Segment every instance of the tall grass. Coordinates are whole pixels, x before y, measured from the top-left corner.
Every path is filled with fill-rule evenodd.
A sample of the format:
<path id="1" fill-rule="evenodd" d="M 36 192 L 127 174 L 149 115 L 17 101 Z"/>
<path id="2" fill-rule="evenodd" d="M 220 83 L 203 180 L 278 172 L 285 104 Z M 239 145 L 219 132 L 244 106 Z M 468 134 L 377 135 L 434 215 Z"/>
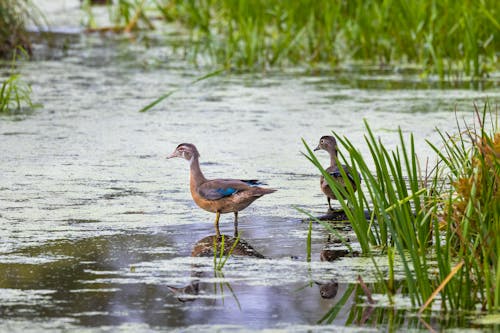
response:
<path id="1" fill-rule="evenodd" d="M 31 100 L 31 89 L 30 85 L 25 82 L 21 79 L 19 74 L 12 74 L 4 81 L 0 83 L 0 114 L 5 113 L 21 111 L 25 107 L 35 107 Z"/>
<path id="2" fill-rule="evenodd" d="M 376 139 L 368 124 L 365 140 L 370 152 L 372 162 L 368 163 L 355 146 L 347 139 L 336 135 L 344 153 L 340 156 L 343 162 L 351 166 L 357 188 L 361 188 L 359 173 L 366 184 L 366 189 L 355 192 L 346 177 L 347 190 L 338 186 L 324 170 L 307 145 L 307 157 L 323 174 L 336 194 L 340 203 L 351 223 L 365 255 L 374 257 L 373 249 L 377 248 L 387 252 L 390 267 L 394 267 L 395 255 L 401 261 L 404 268 L 407 293 L 413 304 L 421 306 L 422 311 L 440 294 L 442 309 L 475 309 L 479 307 L 491 311 L 500 308 L 500 267 L 499 262 L 500 238 L 497 234 L 500 230 L 500 135 L 495 117 L 491 129 L 487 130 L 485 126 L 487 115 L 497 116 L 486 103 L 483 113 L 476 110 L 478 120 L 475 127 L 466 127 L 456 138 L 442 133 L 443 149 L 434 146 L 439 162 L 431 169 L 423 170 L 415 150 L 414 139 L 412 135 L 406 140 L 400 131 L 400 144 L 394 151 L 388 151 L 382 142 Z M 389 296 L 395 292 L 393 275 L 385 276 L 376 266 L 380 282 L 385 284 Z M 367 220 L 364 214 L 365 208 L 371 212 L 371 219 Z M 376 170 L 371 170 L 370 165 L 374 165 Z"/>
<path id="3" fill-rule="evenodd" d="M 443 208 L 438 216 L 440 223 L 446 227 L 447 233 L 445 247 L 454 261 L 462 263 L 464 268 L 458 272 L 456 282 L 457 293 L 450 293 L 453 303 L 464 308 L 470 308 L 479 303 L 484 310 L 500 309 L 500 223 L 500 134 L 498 124 L 498 111 L 493 114 L 486 103 L 482 113 L 476 108 L 477 120 L 474 127 L 465 126 L 457 136 L 451 137 L 441 133 L 444 143 L 444 152 L 435 146 L 431 145 L 445 163 L 451 185 L 451 190 L 443 201 Z M 477 299 L 469 297 L 469 294 L 478 295 Z M 492 124 L 491 128 L 486 128 L 486 123 Z"/>
<path id="4" fill-rule="evenodd" d="M 166 20 L 181 22 L 190 32 L 191 43 L 196 50 L 194 59 L 198 59 L 199 53 L 208 54 L 217 65 L 248 70 L 265 69 L 273 66 L 330 64 L 333 68 L 341 63 L 360 60 L 379 65 L 420 64 L 424 69 L 422 73 L 436 73 L 442 77 L 456 73 L 462 73 L 475 78 L 483 77 L 490 71 L 498 70 L 498 41 L 500 37 L 500 8 L 495 0 L 469 1 L 398 0 L 304 1 L 257 0 L 154 0 Z"/>
<path id="5" fill-rule="evenodd" d="M 9 57 L 19 46 L 28 51 L 30 50 L 30 40 L 25 25 L 30 8 L 30 0 L 0 0 L 0 57 Z"/>
<path id="6" fill-rule="evenodd" d="M 335 68 L 343 64 L 360 63 L 381 66 L 418 66 L 423 77 L 432 74 L 447 77 L 460 78 L 465 75 L 471 78 L 484 78 L 491 72 L 500 70 L 498 59 L 500 31 L 500 10 L 496 0 L 467 1 L 435 0 L 360 0 L 345 1 L 307 0 L 302 1 L 258 0 L 110 0 L 110 18 L 115 26 L 112 30 L 130 31 L 139 27 L 154 28 L 154 21 L 161 17 L 164 21 L 177 23 L 179 30 L 186 31 L 189 37 L 186 53 L 194 62 L 205 65 L 207 61 L 214 67 L 247 71 L 265 70 L 272 67 L 295 66 L 308 66 L 312 68 Z"/>
<path id="7" fill-rule="evenodd" d="M 26 109 L 33 109 L 42 105 L 33 103 L 31 99 L 32 90 L 30 84 L 26 82 L 21 78 L 20 74 L 15 72 L 16 60 L 16 53 L 14 53 L 12 61 L 10 74 L 4 79 L 0 79 L 0 113 L 13 113 L 23 111 Z M 20 52 L 26 55 L 26 53 L 22 48 Z"/>

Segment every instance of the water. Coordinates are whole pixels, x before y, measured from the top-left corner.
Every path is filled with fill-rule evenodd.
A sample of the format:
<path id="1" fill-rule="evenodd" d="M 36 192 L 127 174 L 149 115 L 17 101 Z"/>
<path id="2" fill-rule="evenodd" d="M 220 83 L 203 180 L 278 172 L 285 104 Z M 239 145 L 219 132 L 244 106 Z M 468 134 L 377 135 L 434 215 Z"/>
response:
<path id="1" fill-rule="evenodd" d="M 326 201 L 320 190 L 316 169 L 300 153 L 305 150 L 301 138 L 314 147 L 320 137 L 333 131 L 345 135 L 368 155 L 362 139 L 366 132 L 362 119 L 367 120 L 376 134 L 390 147 L 398 142 L 397 130 L 400 126 L 405 134 L 414 133 L 418 153 L 423 160 L 433 154 L 424 140 L 440 143 L 435 127 L 454 133 L 456 118 L 472 121 L 474 100 L 481 106 L 486 98 L 497 105 L 500 100 L 498 80 L 492 79 L 481 91 L 465 87 L 441 89 L 436 82 L 418 83 L 413 73 L 378 70 L 346 70 L 334 75 L 306 75 L 293 71 L 253 75 L 218 76 L 188 87 L 190 81 L 206 73 L 187 64 L 170 48 L 159 45 L 154 36 L 148 47 L 122 37 L 72 34 L 79 14 L 77 2 L 61 1 L 65 6 L 44 4 L 60 29 L 55 43 L 66 47 L 48 51 L 39 45 L 35 61 L 24 63 L 19 70 L 33 86 L 33 99 L 44 106 L 28 114 L 0 116 L 0 225 L 0 331 L 36 331 L 41 327 L 46 329 L 100 331 L 206 330 L 273 329 L 302 331 L 320 329 L 345 330 L 351 307 L 345 306 L 330 327 L 315 325 L 340 299 L 360 274 L 366 283 L 376 282 L 367 258 L 343 258 L 330 262 L 320 262 L 320 253 L 327 245 L 328 234 L 319 226 L 313 225 L 312 263 L 306 263 L 306 241 L 308 226 L 295 205 L 318 215 L 326 211 Z M 222 270 L 223 275 L 213 273 L 213 257 L 192 257 L 191 252 L 198 241 L 213 234 L 214 215 L 197 208 L 189 194 L 187 161 L 165 159 L 181 141 L 195 143 L 201 154 L 202 169 L 207 177 L 259 178 L 279 191 L 262 198 L 240 213 L 240 236 L 266 258 L 231 257 Z M 139 114 L 138 110 L 164 93 L 177 88 L 182 89 L 149 112 Z M 328 299 L 320 297 L 320 286 L 338 282 L 337 292 Z M 221 232 L 232 236 L 232 214 L 221 217 Z M 339 231 L 354 241 L 352 247 L 358 248 L 348 225 L 339 225 Z M 172 292 L 197 283 L 198 293 Z M 318 153 L 318 157 L 327 164 L 327 154 Z M 354 294 L 348 297 L 347 305 L 354 301 Z"/>

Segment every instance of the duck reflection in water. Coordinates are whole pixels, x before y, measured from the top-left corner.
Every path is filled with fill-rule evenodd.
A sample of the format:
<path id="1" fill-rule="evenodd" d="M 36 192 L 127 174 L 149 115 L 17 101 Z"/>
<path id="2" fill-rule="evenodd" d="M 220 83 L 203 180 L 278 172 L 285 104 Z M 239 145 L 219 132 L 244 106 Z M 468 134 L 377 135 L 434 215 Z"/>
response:
<path id="1" fill-rule="evenodd" d="M 260 253 L 251 246 L 246 240 L 226 235 L 210 235 L 200 240 L 194 245 L 191 253 L 191 257 L 214 257 L 214 243 L 216 243 L 217 257 L 221 256 L 233 255 L 245 257 L 260 258 L 265 258 L 265 256 Z M 184 302 L 193 301 L 197 299 L 200 292 L 200 280 L 205 274 L 204 270 L 199 266 L 195 264 L 191 273 L 192 281 L 187 286 L 179 287 L 167 286 L 169 289 L 179 301 Z"/>
<path id="2" fill-rule="evenodd" d="M 351 252 L 348 248 L 343 245 L 341 242 L 350 243 L 349 237 L 342 240 L 336 238 L 332 240 L 330 234 L 326 243 L 324 247 L 320 253 L 320 260 L 323 262 L 327 261 L 332 262 L 344 257 L 355 257 L 359 256 L 359 252 L 355 251 Z M 328 299 L 334 298 L 337 294 L 339 286 L 338 282 L 334 279 L 327 282 L 322 282 L 314 281 L 319 286 L 321 298 Z"/>
<path id="3" fill-rule="evenodd" d="M 316 281 L 314 282 L 319 286 L 320 296 L 324 299 L 329 299 L 334 298 L 337 294 L 339 285 L 337 281 L 333 280 L 330 281 L 325 283 Z"/>

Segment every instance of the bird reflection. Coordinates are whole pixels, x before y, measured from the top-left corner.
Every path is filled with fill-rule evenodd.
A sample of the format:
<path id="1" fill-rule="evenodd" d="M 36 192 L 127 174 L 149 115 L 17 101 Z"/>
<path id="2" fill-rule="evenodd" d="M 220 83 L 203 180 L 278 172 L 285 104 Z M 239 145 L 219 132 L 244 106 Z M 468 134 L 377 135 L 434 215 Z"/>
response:
<path id="1" fill-rule="evenodd" d="M 359 255 L 358 251 L 351 252 L 349 248 L 344 245 L 350 243 L 349 238 L 340 239 L 336 238 L 332 239 L 331 236 L 333 235 L 329 235 L 328 239 L 324 247 L 320 253 L 320 260 L 324 262 L 327 261 L 332 262 L 341 258 L 348 256 L 354 257 Z M 334 298 L 337 294 L 339 286 L 336 280 L 333 279 L 325 283 L 321 282 L 314 281 L 319 287 L 320 294 L 322 298 L 327 299 Z"/>
<path id="2" fill-rule="evenodd" d="M 214 257 L 214 248 L 217 248 L 217 256 L 221 256 L 233 255 L 257 258 L 265 258 L 265 256 L 260 253 L 251 246 L 246 240 L 226 235 L 210 235 L 196 242 L 192 249 L 191 256 L 194 257 Z M 194 279 L 186 286 L 180 287 L 166 286 L 180 302 L 188 302 L 196 300 L 200 292 L 200 279 L 205 273 L 199 265 L 194 264 L 191 273 L 191 277 Z"/>
<path id="3" fill-rule="evenodd" d="M 329 234 L 326 242 L 323 248 L 320 253 L 320 261 L 326 261 L 331 262 L 341 258 L 349 256 L 350 257 L 355 257 L 359 256 L 359 251 L 353 251 L 349 245 L 351 240 L 347 237 L 342 238 L 336 237 L 331 234 Z"/>
<path id="4" fill-rule="evenodd" d="M 329 299 L 334 298 L 337 294 L 339 285 L 337 281 L 333 280 L 329 281 L 331 282 L 323 283 L 315 281 L 316 284 L 319 285 L 320 295 L 323 299 Z"/>

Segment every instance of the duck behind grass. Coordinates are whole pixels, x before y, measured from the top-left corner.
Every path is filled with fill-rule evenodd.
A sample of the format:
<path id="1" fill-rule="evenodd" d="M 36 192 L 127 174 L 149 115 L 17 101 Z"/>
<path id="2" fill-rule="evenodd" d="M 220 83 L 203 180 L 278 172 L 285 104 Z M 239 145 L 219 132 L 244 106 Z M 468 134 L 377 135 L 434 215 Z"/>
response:
<path id="1" fill-rule="evenodd" d="M 332 136 L 322 136 L 319 141 L 318 146 L 313 150 L 316 151 L 323 150 L 328 152 L 330 156 L 330 166 L 324 170 L 328 172 L 335 182 L 347 190 L 347 186 L 343 177 L 340 171 L 339 166 L 343 168 L 353 188 L 354 192 L 357 190 L 356 183 L 349 167 L 345 165 L 341 165 L 338 159 L 338 148 L 336 139 Z M 329 220 L 336 219 L 335 216 L 344 216 L 343 211 L 337 211 L 332 208 L 331 204 L 331 200 L 338 200 L 325 178 L 321 174 L 320 181 L 320 185 L 322 192 L 326 195 L 329 209 L 326 214 L 320 217 L 321 220 Z"/>

